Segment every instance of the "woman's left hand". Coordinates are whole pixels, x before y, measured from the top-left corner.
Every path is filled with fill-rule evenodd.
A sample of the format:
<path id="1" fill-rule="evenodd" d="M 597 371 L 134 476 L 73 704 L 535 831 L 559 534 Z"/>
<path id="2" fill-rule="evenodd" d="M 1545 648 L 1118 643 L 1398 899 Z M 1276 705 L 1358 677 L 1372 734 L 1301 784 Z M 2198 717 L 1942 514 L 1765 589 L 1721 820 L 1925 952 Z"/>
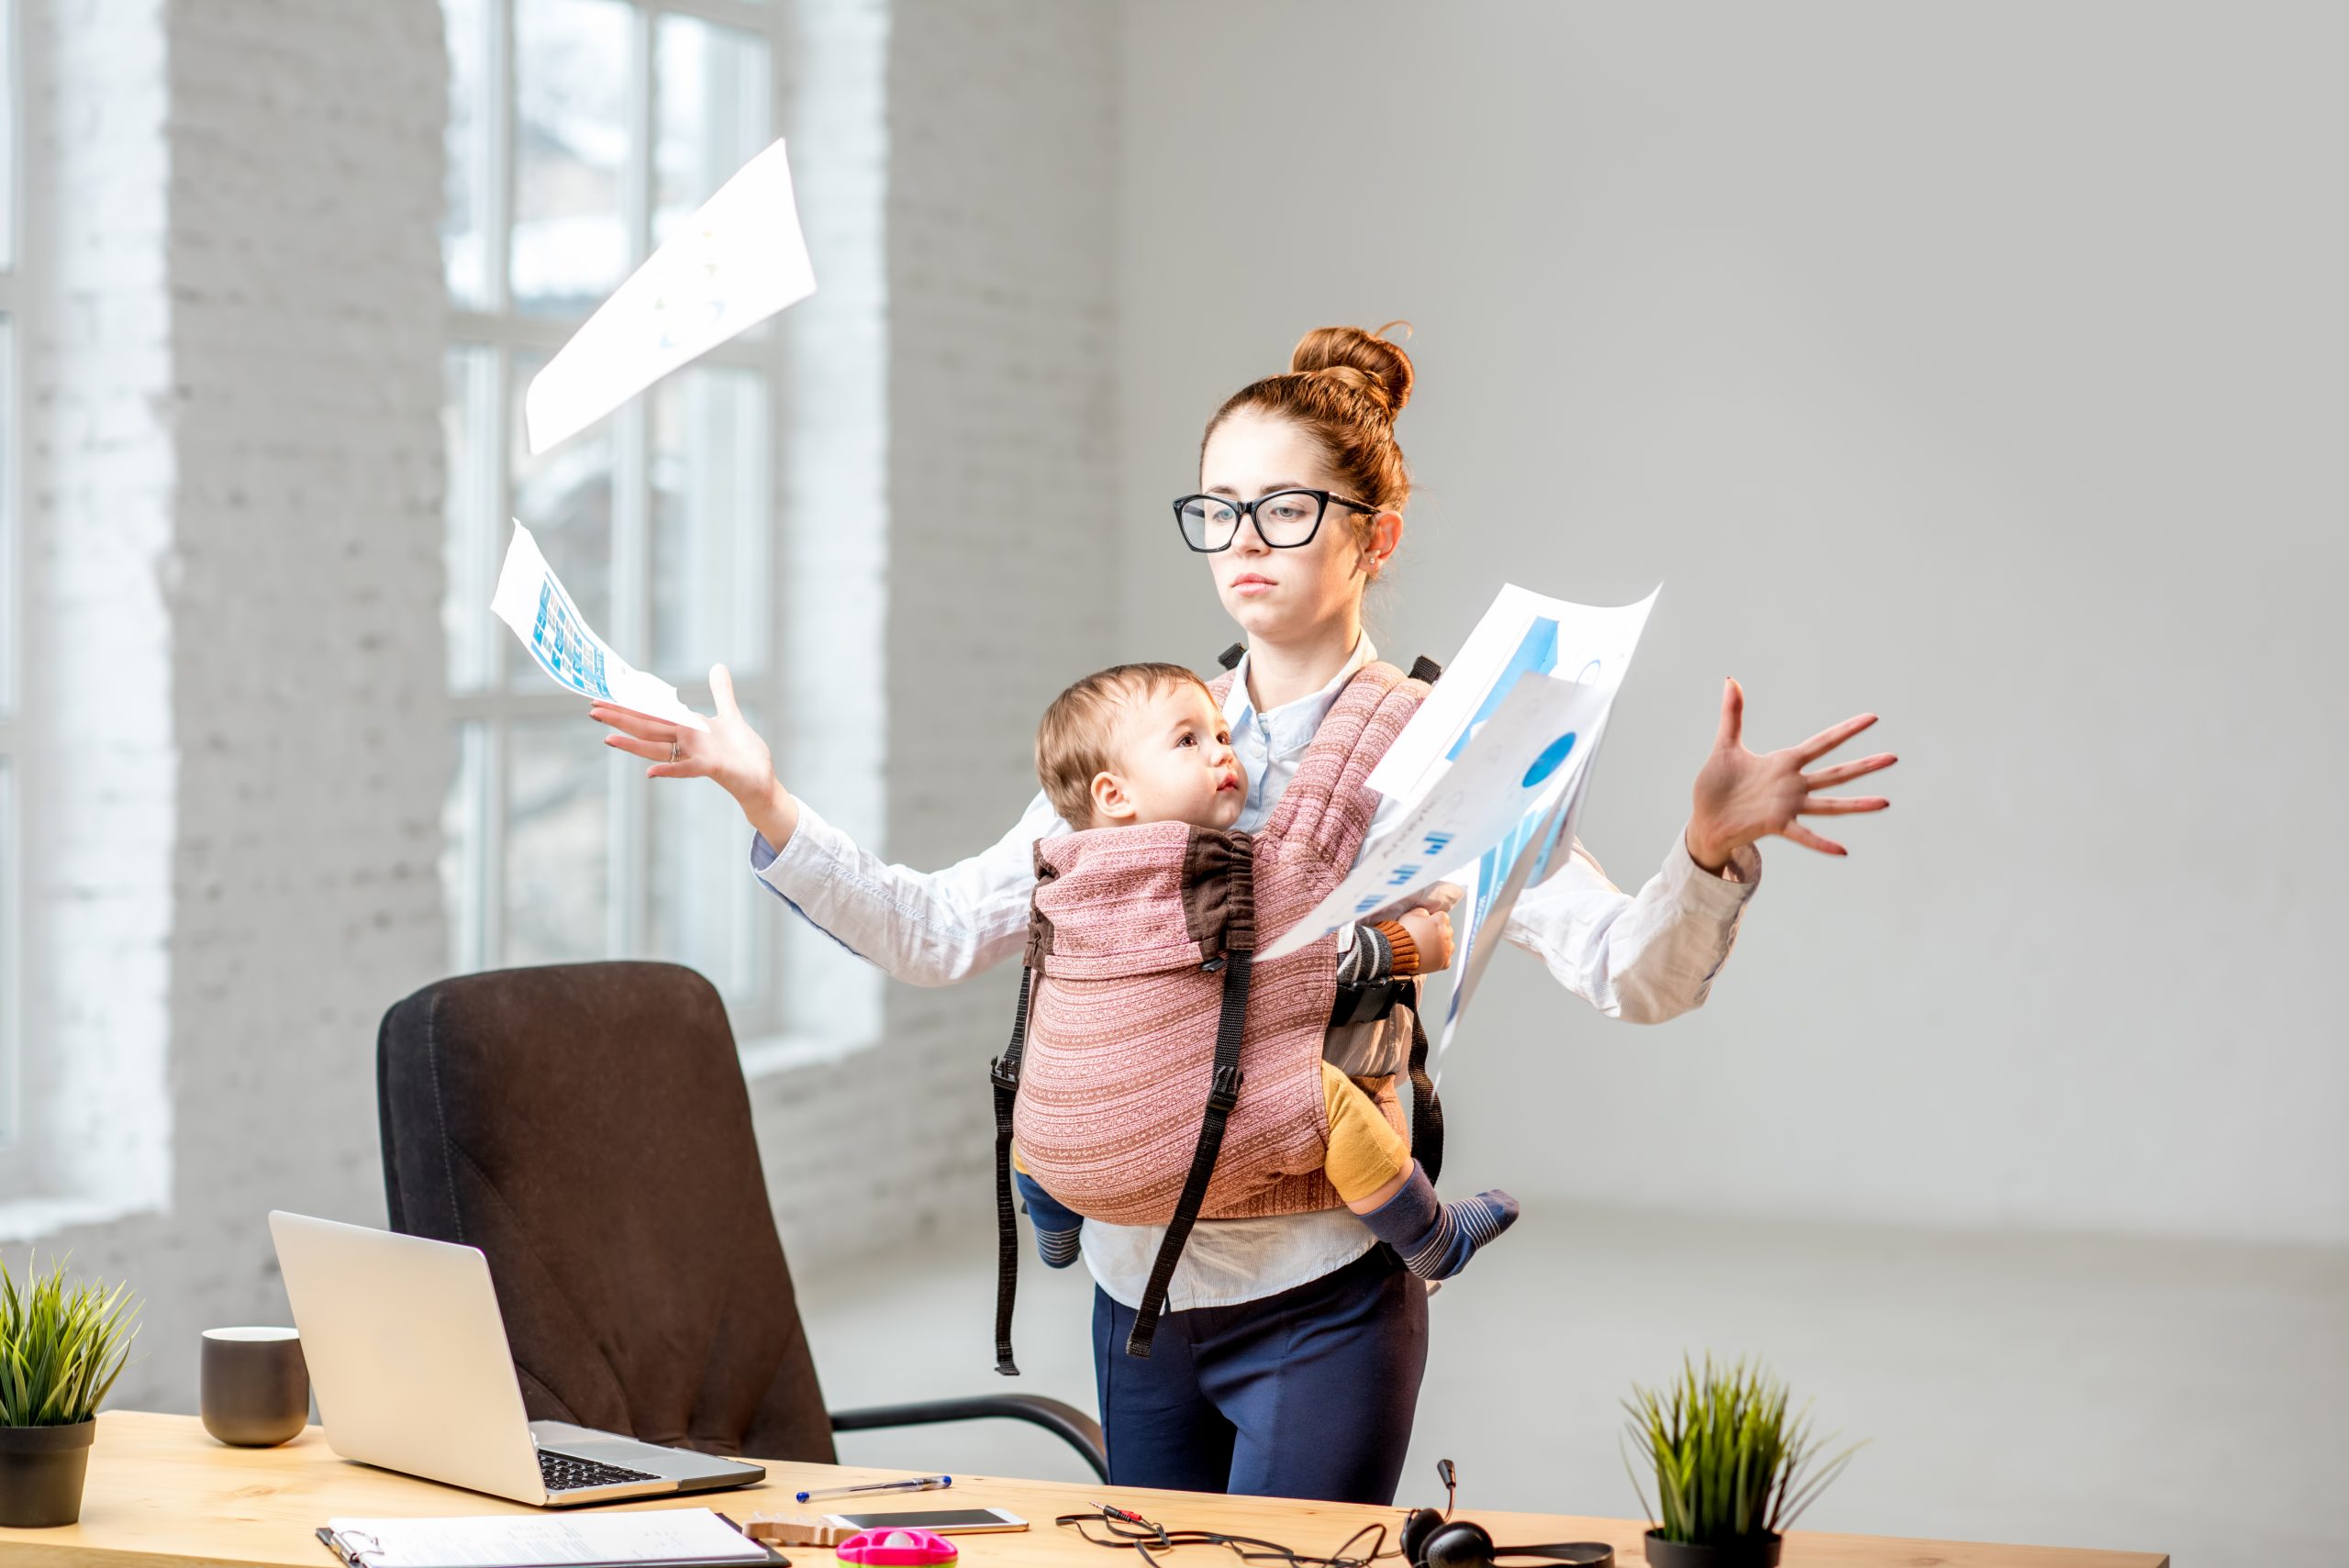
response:
<path id="1" fill-rule="evenodd" d="M 1694 810 L 1686 833 L 1687 851 L 1700 866 L 1718 874 L 1738 850 L 1765 836 L 1777 835 L 1821 852 L 1840 856 L 1849 853 L 1842 845 L 1811 831 L 1798 820 L 1798 817 L 1881 811 L 1890 804 L 1885 797 L 1840 797 L 1817 793 L 1894 764 L 1898 757 L 1887 752 L 1806 773 L 1805 767 L 1876 722 L 1875 714 L 1862 714 L 1821 731 L 1798 745 L 1763 754 L 1754 753 L 1742 742 L 1742 690 L 1733 679 L 1727 681 L 1719 731 L 1712 751 L 1698 775 L 1692 793 Z"/>

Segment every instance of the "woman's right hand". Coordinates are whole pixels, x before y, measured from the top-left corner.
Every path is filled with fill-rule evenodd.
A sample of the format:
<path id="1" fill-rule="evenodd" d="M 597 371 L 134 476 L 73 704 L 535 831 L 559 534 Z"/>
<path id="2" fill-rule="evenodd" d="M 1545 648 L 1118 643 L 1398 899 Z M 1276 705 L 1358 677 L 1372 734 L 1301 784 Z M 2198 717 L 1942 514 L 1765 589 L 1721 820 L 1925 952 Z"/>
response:
<path id="1" fill-rule="evenodd" d="M 706 733 L 602 701 L 591 706 L 590 717 L 617 731 L 605 737 L 605 744 L 649 761 L 646 775 L 651 778 L 710 777 L 737 800 L 749 822 L 779 851 L 796 831 L 798 805 L 776 777 L 769 747 L 743 718 L 735 699 L 729 671 L 721 664 L 710 669 L 709 682 L 716 710 Z"/>

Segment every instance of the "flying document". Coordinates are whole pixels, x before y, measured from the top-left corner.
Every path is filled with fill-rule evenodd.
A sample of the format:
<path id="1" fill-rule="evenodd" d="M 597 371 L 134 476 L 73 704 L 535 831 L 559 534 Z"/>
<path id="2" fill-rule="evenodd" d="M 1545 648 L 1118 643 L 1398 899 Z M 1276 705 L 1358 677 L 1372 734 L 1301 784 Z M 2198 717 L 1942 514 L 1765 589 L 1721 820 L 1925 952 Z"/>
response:
<path id="1" fill-rule="evenodd" d="M 493 598 L 492 610 L 513 629 L 542 670 L 559 684 L 578 694 L 706 732 L 708 722 L 683 703 L 674 687 L 626 663 L 590 628 L 527 529 L 518 520 Z"/>
<path id="2" fill-rule="evenodd" d="M 796 214 L 784 140 L 779 139 L 745 164 L 612 295 L 533 379 L 525 396 L 524 414 L 529 450 L 541 453 L 605 416 L 670 372 L 815 291 L 816 283 Z"/>

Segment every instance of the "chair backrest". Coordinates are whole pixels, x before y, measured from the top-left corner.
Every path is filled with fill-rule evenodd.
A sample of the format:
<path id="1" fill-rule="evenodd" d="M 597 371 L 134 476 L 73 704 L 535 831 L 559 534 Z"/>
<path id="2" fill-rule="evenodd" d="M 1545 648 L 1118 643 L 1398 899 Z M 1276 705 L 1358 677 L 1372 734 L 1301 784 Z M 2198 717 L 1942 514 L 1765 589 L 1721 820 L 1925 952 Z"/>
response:
<path id="1" fill-rule="evenodd" d="M 735 1044 L 717 991 L 692 969 L 653 962 L 597 962 L 501 971 L 453 978 L 426 987 L 389 1009 L 379 1030 L 378 1094 L 386 1193 L 393 1230 L 478 1247 L 486 1254 L 529 1414 L 717 1453 L 830 1462 L 836 1451 L 768 1198 Z"/>

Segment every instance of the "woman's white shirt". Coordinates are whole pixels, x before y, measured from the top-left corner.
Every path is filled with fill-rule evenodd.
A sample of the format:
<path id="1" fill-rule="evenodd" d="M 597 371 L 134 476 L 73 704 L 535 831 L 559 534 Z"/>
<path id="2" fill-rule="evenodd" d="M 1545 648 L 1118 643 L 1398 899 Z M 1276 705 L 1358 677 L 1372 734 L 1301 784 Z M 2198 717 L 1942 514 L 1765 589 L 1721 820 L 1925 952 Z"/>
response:
<path id="1" fill-rule="evenodd" d="M 1033 884 L 1033 842 L 1069 830 L 1040 791 L 1015 826 L 985 851 L 929 873 L 880 862 L 802 802 L 796 829 L 779 851 L 753 834 L 751 862 L 759 881 L 821 930 L 897 978 L 929 986 L 951 984 L 1018 953 L 1024 943 Z M 1677 836 L 1662 869 L 1632 896 L 1617 890 L 1578 840 L 1563 866 L 1521 895 L 1507 923 L 1504 939 L 1538 955 L 1560 983 L 1610 1017 L 1657 1023 L 1700 1005 L 1733 943 L 1743 906 L 1759 883 L 1760 855 L 1750 847 L 1739 851 L 1726 877 L 1698 868 Z M 1323 1276 L 1369 1251 L 1375 1240 L 1346 1209 L 1305 1215 L 1198 1223 L 1171 1281 L 1166 1308 L 1183 1310 L 1263 1298 Z M 1244 657 L 1223 708 L 1233 743 L 1251 784 L 1239 827 L 1252 832 L 1267 818 L 1345 682 L 1377 654 L 1365 635 L 1346 667 L 1321 691 L 1261 714 L 1248 701 Z M 1163 1228 L 1111 1226 L 1086 1219 L 1081 1238 L 1087 1266 L 1105 1293 L 1130 1307 L 1139 1305 Z M 1383 800 L 1371 831 L 1377 833 L 1401 807 Z M 1409 1027 L 1399 1018 L 1352 1027 L 1361 1031 Z"/>

